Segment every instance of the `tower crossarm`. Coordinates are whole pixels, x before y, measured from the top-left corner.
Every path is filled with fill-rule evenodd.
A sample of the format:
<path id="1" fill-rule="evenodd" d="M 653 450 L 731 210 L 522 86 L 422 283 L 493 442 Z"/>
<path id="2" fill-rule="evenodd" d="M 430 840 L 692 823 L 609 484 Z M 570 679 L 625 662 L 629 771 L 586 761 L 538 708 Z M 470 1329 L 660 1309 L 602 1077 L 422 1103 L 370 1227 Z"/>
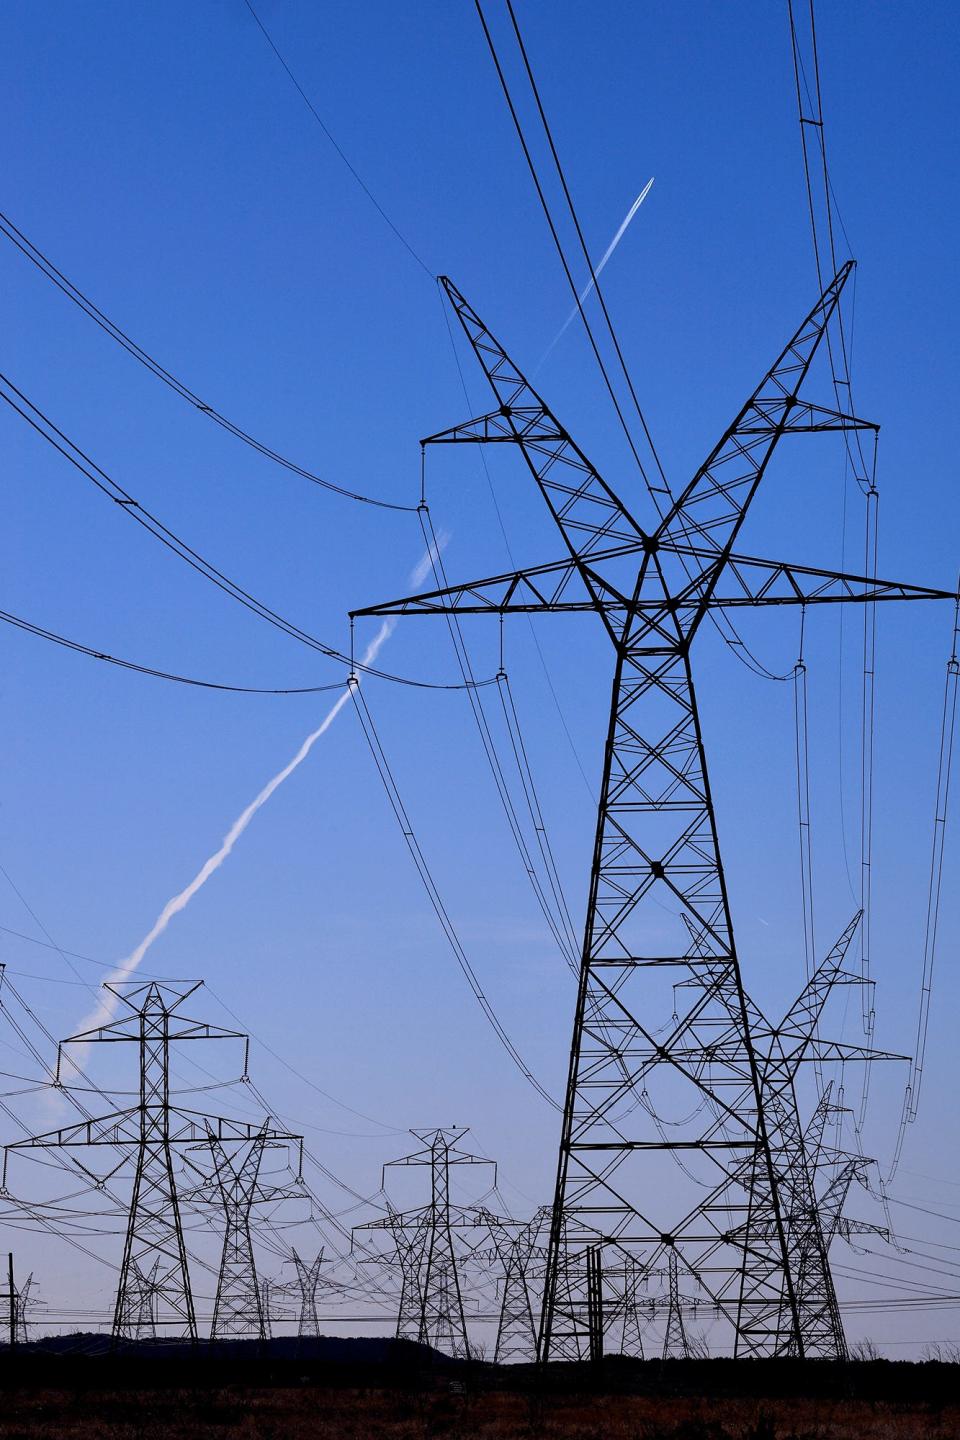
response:
<path id="1" fill-rule="evenodd" d="M 641 546 L 611 547 L 579 567 L 569 560 L 560 560 L 408 596 L 351 611 L 352 618 L 371 616 L 528 613 L 559 614 L 594 612 L 598 595 L 608 611 L 644 613 L 664 611 L 664 598 L 633 593 L 630 586 L 616 586 L 609 574 L 603 574 L 602 564 L 642 553 Z M 701 572 L 669 599 L 674 610 L 694 611 L 705 603 L 708 609 L 840 603 L 873 603 L 879 601 L 958 601 L 958 593 L 944 589 L 794 564 L 789 562 L 732 554 L 725 561 L 723 586 L 703 600 L 704 576 Z M 666 545 L 662 548 L 694 565 L 717 566 L 716 557 L 700 547 Z"/>
<path id="2" fill-rule="evenodd" d="M 565 431 L 538 399 L 532 404 L 513 404 L 424 438 L 420 443 L 424 447 L 435 444 L 519 442 L 530 445 L 553 443 L 565 439 Z M 575 468 L 589 469 L 589 463 L 572 455 L 568 462 Z"/>
<path id="3" fill-rule="evenodd" d="M 780 423 L 781 433 L 814 433 L 860 431 L 879 432 L 879 425 L 832 408 L 804 401 L 796 403 L 791 409 L 788 418 Z M 775 398 L 772 403 L 763 401 L 756 402 L 755 415 L 740 427 L 742 433 L 766 433 L 778 420 L 778 404 Z"/>

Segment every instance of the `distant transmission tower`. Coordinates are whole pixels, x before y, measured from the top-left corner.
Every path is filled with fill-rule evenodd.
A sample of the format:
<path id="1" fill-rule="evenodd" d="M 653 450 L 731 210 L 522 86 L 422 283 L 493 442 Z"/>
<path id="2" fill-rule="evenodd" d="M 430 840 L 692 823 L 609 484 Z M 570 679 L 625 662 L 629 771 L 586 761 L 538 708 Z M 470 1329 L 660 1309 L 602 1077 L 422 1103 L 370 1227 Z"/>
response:
<path id="1" fill-rule="evenodd" d="M 678 1262 L 676 1251 L 672 1248 L 668 1253 L 668 1290 L 667 1313 L 662 1354 L 662 1358 L 688 1358 L 689 1348 L 683 1320 L 679 1287 Z"/>
<path id="2" fill-rule="evenodd" d="M 211 1331 L 211 1340 L 238 1338 L 266 1338 L 267 1332 L 261 1292 L 256 1269 L 251 1228 L 251 1211 L 256 1200 L 282 1198 L 286 1191 L 263 1193 L 259 1179 L 265 1148 L 299 1138 L 274 1131 L 266 1123 L 254 1138 L 232 1154 L 210 1128 L 208 1139 L 214 1166 L 214 1178 L 222 1203 L 225 1222 L 224 1240 Z"/>
<path id="3" fill-rule="evenodd" d="M 503 1272 L 503 1287 L 494 1357 L 494 1363 L 529 1362 L 536 1360 L 537 1335 L 531 1286 L 531 1272 L 535 1264 L 545 1262 L 545 1253 L 538 1243 L 549 1213 L 544 1206 L 526 1223 L 509 1222 L 485 1212 L 486 1222 L 491 1232 Z"/>
<path id="4" fill-rule="evenodd" d="M 292 1261 L 296 1270 L 296 1279 L 300 1302 L 298 1332 L 300 1337 L 317 1338 L 320 1332 L 317 1305 L 317 1292 L 324 1255 L 322 1247 L 312 1262 L 308 1263 L 301 1258 L 295 1249 L 292 1250 Z"/>
<path id="5" fill-rule="evenodd" d="M 458 1231 L 474 1229 L 485 1223 L 479 1207 L 457 1205 L 450 1200 L 450 1171 L 459 1167 L 485 1165 L 495 1168 L 495 1162 L 460 1151 L 455 1143 L 467 1132 L 463 1128 L 410 1131 L 424 1146 L 421 1150 L 384 1165 L 384 1179 L 388 1168 L 430 1168 L 431 1198 L 425 1206 L 401 1212 L 390 1207 L 386 1216 L 356 1228 L 360 1230 L 386 1231 L 393 1236 L 402 1277 L 402 1288 L 397 1337 L 415 1339 L 460 1359 L 470 1355 L 454 1234 Z"/>
<path id="6" fill-rule="evenodd" d="M 641 1289 L 645 1289 L 646 1277 L 641 1265 L 631 1256 L 627 1263 L 628 1268 L 623 1289 L 623 1317 L 621 1333 L 621 1355 L 637 1359 L 644 1359 L 642 1311 L 645 1297 L 641 1295 Z"/>
<path id="7" fill-rule="evenodd" d="M 158 1257 L 154 1262 L 149 1275 L 144 1275 L 136 1261 L 131 1263 L 127 1286 L 124 1296 L 123 1308 L 118 1331 L 120 1337 L 135 1341 L 156 1339 L 155 1297 L 156 1293 L 156 1279 L 160 1261 Z"/>
<path id="8" fill-rule="evenodd" d="M 170 1063 L 172 1046 L 187 1042 L 232 1039 L 248 1042 L 243 1032 L 228 1030 L 182 1014 L 181 1006 L 203 983 L 179 984 L 153 981 L 110 984 L 105 987 L 126 1012 L 118 1019 L 71 1037 L 60 1044 L 130 1043 L 139 1047 L 139 1102 L 133 1106 L 7 1145 L 7 1152 L 30 1148 L 114 1148 L 134 1158 L 135 1170 L 113 1324 L 114 1336 L 123 1336 L 140 1310 L 145 1275 L 149 1278 L 155 1324 L 195 1342 L 198 1337 L 181 1213 L 176 1157 L 208 1138 L 211 1125 L 219 1141 L 240 1144 L 254 1140 L 262 1128 L 233 1118 L 207 1116 L 178 1106 L 171 1100 Z"/>
<path id="9" fill-rule="evenodd" d="M 763 1075 L 740 970 L 694 679 L 693 645 L 708 616 L 723 628 L 727 608 L 957 598 L 949 592 L 739 555 L 733 549 L 776 448 L 786 435 L 878 429 L 842 411 L 800 400 L 800 392 L 852 269 L 852 261 L 839 270 L 676 501 L 650 487 L 660 519 L 645 531 L 450 281 L 440 282 L 494 393 L 495 409 L 428 438 L 425 445 L 498 443 L 515 446 L 561 534 L 567 553 L 558 561 L 354 611 L 370 616 L 594 612 L 614 649 L 614 675 L 557 1174 L 541 1329 L 541 1358 L 583 1358 L 591 1352 L 590 1295 L 584 1253 L 598 1243 L 613 1243 L 653 1273 L 672 1253 L 704 1289 L 706 1303 L 728 1328 L 737 1356 L 808 1353 L 785 1200 L 774 1152 L 779 1141 L 763 1093 Z M 721 1178 L 722 1193 L 706 1208 L 701 1199 Z M 757 1226 L 740 1223 L 756 1211 Z"/>

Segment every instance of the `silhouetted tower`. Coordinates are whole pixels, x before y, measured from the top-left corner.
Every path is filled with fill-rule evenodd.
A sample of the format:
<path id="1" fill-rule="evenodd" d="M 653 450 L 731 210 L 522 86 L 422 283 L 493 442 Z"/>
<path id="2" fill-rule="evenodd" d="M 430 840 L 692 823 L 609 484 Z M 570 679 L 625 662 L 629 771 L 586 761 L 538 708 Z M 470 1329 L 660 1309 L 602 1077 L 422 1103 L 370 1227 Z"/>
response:
<path id="1" fill-rule="evenodd" d="M 22 1286 L 18 1289 L 16 1297 L 16 1343 L 25 1344 L 29 1342 L 30 1311 L 38 1304 L 44 1304 L 33 1299 L 32 1294 L 34 1286 L 34 1275 L 32 1271 Z"/>
<path id="2" fill-rule="evenodd" d="M 267 1339 L 272 1338 L 273 1302 L 273 1285 L 269 1277 L 262 1277 L 259 1282 L 260 1290 L 260 1300 L 263 1319 L 264 1332 Z"/>
<path id="3" fill-rule="evenodd" d="M 300 1303 L 298 1331 L 300 1337 L 318 1338 L 320 1332 L 317 1305 L 317 1292 L 324 1255 L 323 1248 L 309 1264 L 300 1257 L 295 1249 L 292 1250 L 292 1261 L 296 1270 L 296 1281 L 299 1293 Z"/>
<path id="4" fill-rule="evenodd" d="M 263 1128 L 228 1117 L 209 1116 L 175 1105 L 170 1086 L 171 1048 L 180 1043 L 214 1040 L 244 1041 L 246 1075 L 247 1035 L 185 1015 L 180 1008 L 202 985 L 150 981 L 109 984 L 104 986 L 124 1012 L 120 1017 L 64 1040 L 61 1044 L 127 1043 L 138 1046 L 140 1079 L 138 1104 L 20 1141 L 5 1147 L 4 1176 L 9 1152 L 29 1148 L 115 1148 L 134 1158 L 135 1166 L 127 1228 L 114 1314 L 113 1333 L 119 1338 L 138 1312 L 143 1276 L 150 1277 L 155 1326 L 196 1341 L 197 1329 L 183 1230 L 176 1157 L 208 1140 L 211 1129 L 219 1142 L 242 1144 L 254 1140 Z M 270 1131 L 271 1138 L 296 1139 Z M 60 1084 L 60 1055 L 55 1076 Z"/>
<path id="5" fill-rule="evenodd" d="M 831 1110 L 829 1086 L 824 1089 L 806 1131 L 801 1130 L 796 1097 L 796 1084 L 802 1064 L 812 1063 L 819 1077 L 821 1064 L 827 1061 L 864 1062 L 878 1058 L 893 1058 L 873 1049 L 824 1039 L 819 1026 L 829 996 L 837 984 L 862 985 L 860 972 L 847 972 L 844 964 L 862 918 L 857 913 L 776 1028 L 758 1021 L 753 1030 L 761 1057 L 762 1086 L 783 1205 L 786 1235 L 795 1285 L 802 1347 L 787 1347 L 795 1353 L 840 1360 L 847 1357 L 843 1326 L 828 1258 L 830 1235 L 816 1191 L 816 1177 L 826 1120 Z M 773 1223 L 765 1187 L 754 1177 L 751 1186 L 753 1205 L 747 1228 L 748 1245 L 759 1231 Z"/>
<path id="6" fill-rule="evenodd" d="M 671 1248 L 668 1252 L 668 1303 L 662 1355 L 664 1359 L 673 1358 L 687 1358 L 690 1353 L 683 1320 L 679 1285 L 677 1252 Z"/>
<path id="7" fill-rule="evenodd" d="M 585 1250 L 587 1289 L 587 1304 L 590 1360 L 596 1364 L 603 1361 L 605 1330 L 603 1247 L 599 1244 L 591 1244 Z"/>
<path id="8" fill-rule="evenodd" d="M 473 1229 L 485 1223 L 480 1208 L 453 1204 L 450 1194 L 451 1170 L 465 1166 L 488 1165 L 496 1171 L 495 1162 L 460 1151 L 456 1145 L 466 1129 L 411 1130 L 425 1145 L 421 1150 L 384 1165 L 384 1181 L 388 1168 L 430 1168 L 431 1198 L 425 1206 L 402 1212 L 389 1207 L 386 1216 L 356 1228 L 363 1230 L 387 1231 L 393 1236 L 402 1277 L 402 1286 L 397 1331 L 398 1337 L 418 1340 L 460 1358 L 470 1358 L 454 1235 L 457 1230 Z"/>
<path id="9" fill-rule="evenodd" d="M 517 1224 L 485 1212 L 486 1222 L 490 1229 L 503 1272 L 502 1295 L 494 1357 L 494 1363 L 529 1362 L 536 1360 L 537 1334 L 531 1290 L 531 1270 L 533 1265 L 542 1264 L 546 1256 L 538 1243 L 549 1213 L 546 1207 L 541 1207 L 528 1222 Z"/>
<path id="10" fill-rule="evenodd" d="M 29 1341 L 29 1313 L 40 1303 L 31 1296 L 34 1286 L 34 1276 L 31 1271 L 24 1283 L 18 1286 L 13 1283 L 12 1259 L 8 1281 L 0 1287 L 0 1330 L 2 1343 L 23 1344 Z"/>
<path id="11" fill-rule="evenodd" d="M 777 447 L 785 435 L 878 430 L 874 424 L 798 397 L 853 267 L 850 261 L 839 270 L 676 501 L 665 488 L 648 486 L 660 519 L 645 531 L 452 283 L 440 281 L 494 393 L 495 409 L 421 442 L 512 445 L 519 452 L 563 538 L 567 554 L 559 561 L 446 587 L 353 612 L 371 616 L 595 612 L 614 650 L 614 675 L 559 1156 L 541 1334 L 541 1358 L 582 1358 L 590 1350 L 586 1269 L 572 1255 L 612 1236 L 651 1272 L 673 1247 L 685 1271 L 698 1276 L 712 1311 L 729 1326 L 737 1356 L 805 1353 L 804 1331 L 721 855 L 693 671 L 694 642 L 708 617 L 736 644 L 724 612 L 732 607 L 956 599 L 952 593 L 736 554 L 733 549 Z M 726 1206 L 704 1212 L 701 1187 L 713 1187 L 718 1169 L 726 1175 Z M 764 1218 L 753 1249 L 739 1220 L 755 1201 Z M 675 972 L 687 977 L 682 1013 L 673 1014 Z M 704 937 L 699 953 L 690 954 L 682 916 Z"/>
<path id="12" fill-rule="evenodd" d="M 622 1323 L 620 1353 L 625 1356 L 638 1359 L 644 1359 L 642 1312 L 644 1301 L 640 1291 L 645 1288 L 646 1276 L 642 1266 L 632 1257 L 625 1262 L 627 1267 L 623 1289 L 623 1319 Z"/>
<path id="13" fill-rule="evenodd" d="M 157 1274 L 159 1267 L 159 1259 L 155 1259 L 149 1275 L 144 1275 L 136 1261 L 132 1262 L 125 1293 L 123 1313 L 120 1320 L 119 1334 L 123 1339 L 136 1340 L 156 1340 L 155 1299 Z"/>
<path id="14" fill-rule="evenodd" d="M 237 1154 L 231 1155 L 212 1133 L 209 1140 L 214 1166 L 214 1173 L 223 1207 L 225 1223 L 224 1238 L 211 1331 L 211 1340 L 238 1338 L 266 1338 L 265 1320 L 256 1268 L 251 1229 L 251 1209 L 257 1196 L 258 1180 L 268 1133 L 266 1128 Z"/>

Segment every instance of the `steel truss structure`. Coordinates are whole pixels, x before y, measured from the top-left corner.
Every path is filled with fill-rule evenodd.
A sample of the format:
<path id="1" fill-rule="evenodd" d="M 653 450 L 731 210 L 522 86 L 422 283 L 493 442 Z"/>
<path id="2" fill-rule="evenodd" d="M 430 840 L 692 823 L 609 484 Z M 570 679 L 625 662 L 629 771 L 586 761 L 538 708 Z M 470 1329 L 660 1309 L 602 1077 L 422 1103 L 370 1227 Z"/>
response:
<path id="1" fill-rule="evenodd" d="M 402 1282 L 396 1335 L 433 1347 L 458 1358 L 470 1358 L 460 1274 L 460 1261 L 454 1235 L 488 1225 L 488 1212 L 477 1206 L 458 1205 L 450 1199 L 451 1169 L 467 1166 L 491 1166 L 496 1176 L 496 1162 L 459 1150 L 457 1143 L 467 1131 L 461 1128 L 410 1131 L 423 1144 L 423 1148 L 383 1166 L 383 1184 L 389 1168 L 428 1168 L 430 1172 L 430 1200 L 423 1206 L 401 1212 L 389 1206 L 386 1216 L 356 1227 L 359 1231 L 386 1232 L 392 1237 Z"/>
<path id="2" fill-rule="evenodd" d="M 55 1082 L 60 1083 L 62 1046 L 116 1043 L 137 1045 L 139 1057 L 139 1103 L 7 1145 L 4 1158 L 4 1181 L 9 1153 L 27 1149 L 106 1149 L 121 1153 L 105 1177 L 89 1172 L 93 1183 L 101 1187 L 133 1157 L 135 1169 L 113 1323 L 114 1338 L 137 1338 L 162 1326 L 166 1333 L 196 1341 L 198 1334 L 182 1219 L 177 1159 L 212 1139 L 231 1150 L 259 1140 L 300 1141 L 295 1137 L 233 1118 L 212 1116 L 175 1105 L 170 1092 L 171 1047 L 187 1042 L 233 1040 L 244 1042 L 244 1076 L 246 1072 L 247 1035 L 185 1015 L 181 1007 L 202 985 L 153 981 L 116 983 L 104 985 L 123 1012 L 118 1018 L 60 1041 Z"/>
<path id="3" fill-rule="evenodd" d="M 301 1338 L 318 1338 L 320 1332 L 317 1305 L 317 1292 L 320 1280 L 320 1272 L 324 1259 L 324 1250 L 322 1247 L 313 1261 L 308 1263 L 300 1257 L 296 1249 L 292 1249 L 291 1256 L 296 1272 L 296 1282 L 300 1305 L 298 1321 L 298 1333 Z"/>
<path id="4" fill-rule="evenodd" d="M 832 279 L 687 485 L 651 530 L 644 530 L 450 280 L 440 282 L 495 397 L 493 411 L 429 437 L 421 445 L 497 444 L 518 450 L 562 537 L 566 554 L 556 561 L 354 610 L 354 616 L 595 613 L 613 649 L 614 672 L 561 1134 L 540 1333 L 540 1359 L 584 1358 L 591 1353 L 591 1304 L 585 1252 L 600 1246 L 607 1271 L 669 1272 L 692 1278 L 736 1356 L 843 1353 L 819 1210 L 806 1169 L 790 1059 L 748 1000 L 741 975 L 695 684 L 695 643 L 706 619 L 732 608 L 957 599 L 953 592 L 741 555 L 734 548 L 774 453 L 784 436 L 878 429 L 870 423 L 799 395 L 853 268 L 850 261 Z M 829 1055 L 813 1033 L 804 1040 L 804 1058 Z"/>
<path id="5" fill-rule="evenodd" d="M 498 1259 L 503 1270 L 501 1303 L 494 1354 L 494 1363 L 529 1362 L 536 1359 L 537 1337 L 532 1286 L 533 1269 L 542 1264 L 545 1257 L 540 1239 L 549 1215 L 547 1207 L 540 1207 L 528 1222 L 512 1222 L 484 1211 L 483 1217 L 490 1231 Z"/>
<path id="6" fill-rule="evenodd" d="M 157 1275 L 160 1261 L 156 1258 L 148 1276 L 143 1273 L 136 1261 L 132 1261 L 124 1295 L 118 1333 L 121 1338 L 136 1341 L 146 1340 L 151 1341 L 157 1339 L 155 1298 L 157 1289 Z"/>
<path id="7" fill-rule="evenodd" d="M 251 1212 L 256 1202 L 281 1200 L 293 1193 L 284 1187 L 264 1187 L 259 1178 L 265 1151 L 298 1141 L 299 1137 L 273 1130 L 267 1122 L 250 1141 L 234 1147 L 219 1138 L 208 1123 L 208 1143 L 213 1165 L 213 1176 L 206 1183 L 206 1190 L 216 1187 L 224 1217 L 224 1237 L 210 1337 L 212 1341 L 240 1338 L 266 1339 L 269 1332 L 267 1313 L 256 1267 L 251 1226 Z"/>

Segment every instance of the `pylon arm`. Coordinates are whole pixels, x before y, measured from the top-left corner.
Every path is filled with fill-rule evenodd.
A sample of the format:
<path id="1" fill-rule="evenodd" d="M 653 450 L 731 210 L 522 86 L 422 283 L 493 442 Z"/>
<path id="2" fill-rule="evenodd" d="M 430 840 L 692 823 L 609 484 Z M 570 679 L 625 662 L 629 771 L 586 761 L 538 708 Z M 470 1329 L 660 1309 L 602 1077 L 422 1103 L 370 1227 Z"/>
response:
<path id="1" fill-rule="evenodd" d="M 868 1222 L 840 1217 L 836 1225 L 836 1232 L 843 1238 L 849 1240 L 852 1235 L 875 1235 L 889 1242 L 891 1232 L 885 1227 Z"/>
<path id="2" fill-rule="evenodd" d="M 97 1117 L 9 1143 L 4 1147 L 5 1153 L 13 1150 L 94 1145 L 109 1145 L 137 1143 L 139 1138 L 140 1107 L 131 1107 L 102 1117 Z"/>
<path id="3" fill-rule="evenodd" d="M 760 434 L 777 427 L 780 433 L 815 433 L 860 430 L 879 432 L 879 425 L 844 413 L 837 410 L 802 401 L 795 401 L 790 409 L 786 420 L 779 419 L 780 405 L 762 400 L 754 401 L 752 413 L 739 427 L 739 434 Z"/>
<path id="4" fill-rule="evenodd" d="M 734 553 L 728 557 L 721 577 L 727 593 L 711 595 L 708 603 L 714 608 L 728 608 L 734 606 L 772 604 L 810 604 L 849 601 L 864 603 L 885 600 L 958 600 L 958 593 L 937 588 L 823 569 Z M 662 544 L 660 550 L 689 558 L 706 566 L 716 562 L 716 557 L 706 550 L 691 546 Z M 694 584 L 680 602 L 692 606 L 700 605 L 699 587 Z"/>
<path id="5" fill-rule="evenodd" d="M 432 435 L 421 440 L 422 447 L 433 444 L 518 442 L 522 440 L 534 444 L 538 441 L 553 442 L 563 440 L 565 435 L 551 415 L 538 405 L 507 406 Z"/>
<path id="6" fill-rule="evenodd" d="M 549 613 L 593 612 L 599 608 L 612 611 L 663 611 L 663 599 L 636 600 L 616 588 L 597 567 L 600 561 L 617 560 L 643 550 L 638 543 L 603 550 L 579 567 L 567 559 L 404 597 L 350 612 L 353 617 L 399 615 Z M 782 605 L 805 605 L 844 602 L 869 603 L 879 601 L 958 600 L 957 592 L 733 554 L 724 567 L 724 592 L 711 594 L 706 603 L 712 609 Z M 703 604 L 699 582 L 676 595 L 675 607 L 696 610 Z M 697 561 L 711 559 L 707 552 L 690 547 L 663 545 L 662 550 Z M 584 582 L 584 569 L 601 601 L 599 605 Z"/>
<path id="7" fill-rule="evenodd" d="M 878 1050 L 870 1047 L 854 1045 L 812 1037 L 803 1042 L 803 1053 L 798 1055 L 785 1054 L 782 1060 L 776 1059 L 769 1061 L 768 1078 L 775 1079 L 778 1070 L 783 1067 L 789 1069 L 800 1063 L 815 1061 L 826 1063 L 833 1061 L 855 1062 L 880 1060 L 908 1062 L 911 1056 Z"/>

